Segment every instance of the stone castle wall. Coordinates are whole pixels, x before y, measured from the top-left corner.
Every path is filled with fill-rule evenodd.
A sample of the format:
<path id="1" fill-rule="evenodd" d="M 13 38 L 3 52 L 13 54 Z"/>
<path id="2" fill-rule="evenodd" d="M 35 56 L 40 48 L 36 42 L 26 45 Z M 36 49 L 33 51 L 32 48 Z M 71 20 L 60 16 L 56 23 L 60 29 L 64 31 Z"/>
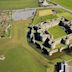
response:
<path id="1" fill-rule="evenodd" d="M 62 18 L 57 18 L 59 19 L 54 19 L 45 23 L 43 21 L 40 25 L 40 27 L 43 29 L 48 29 L 54 26 L 58 25 L 61 19 Z"/>

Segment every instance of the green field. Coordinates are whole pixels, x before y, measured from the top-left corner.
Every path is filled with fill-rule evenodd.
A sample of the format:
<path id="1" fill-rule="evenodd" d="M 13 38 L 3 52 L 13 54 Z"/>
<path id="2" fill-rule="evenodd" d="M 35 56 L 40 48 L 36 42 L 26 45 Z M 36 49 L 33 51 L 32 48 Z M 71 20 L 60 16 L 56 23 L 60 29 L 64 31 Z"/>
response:
<path id="1" fill-rule="evenodd" d="M 70 59 L 70 62 L 69 60 L 68 65 L 72 66 L 72 59 Z"/>
<path id="2" fill-rule="evenodd" d="M 18 9 L 16 8 L 20 9 L 21 7 L 21 9 L 24 8 L 37 7 L 38 7 L 38 0 L 0 0 L 0 9 Z"/>
<path id="3" fill-rule="evenodd" d="M 33 24 L 37 24 L 42 22 L 45 21 L 50 20 L 58 17 L 56 16 L 52 16 L 52 15 L 39 17 L 38 14 L 34 19 Z"/>
<path id="4" fill-rule="evenodd" d="M 33 49 L 28 45 L 26 37 L 27 29 L 27 27 L 30 22 L 31 21 L 19 21 L 17 22 L 13 22 L 13 24 L 11 34 L 12 38 L 10 39 L 0 39 L 0 55 L 5 55 L 6 59 L 4 61 L 0 61 L 0 71 L 3 72 L 46 72 L 47 67 L 45 66 L 47 63 L 47 62 L 44 58 L 44 57 L 39 54 Z"/>
<path id="5" fill-rule="evenodd" d="M 68 19 L 68 20 L 72 20 L 72 14 L 68 12 L 66 12 L 66 11 L 62 9 L 57 8 L 54 10 L 58 13 L 55 15 L 51 15 L 43 16 L 39 16 L 38 12 L 40 11 L 38 9 L 37 12 L 33 20 L 33 23 L 31 24 L 38 24 L 44 21 L 50 21 L 50 20 L 58 18 L 63 16 L 64 17 Z M 44 9 L 44 8 L 41 10 L 48 10 L 49 8 Z"/>
<path id="6" fill-rule="evenodd" d="M 52 1 L 61 5 L 72 10 L 72 0 L 52 0 Z"/>
<path id="7" fill-rule="evenodd" d="M 54 16 L 52 15 L 43 16 L 39 16 L 39 10 L 37 10 L 37 12 L 34 18 L 33 23 L 33 24 L 37 24 L 42 22 L 45 21 L 50 20 L 58 17 L 55 15 Z M 48 8 L 46 9 L 42 9 L 44 10 L 48 10 Z"/>
<path id="8" fill-rule="evenodd" d="M 55 26 L 51 28 L 48 29 L 48 31 L 52 36 L 53 34 L 53 38 L 56 39 L 64 36 L 67 35 L 65 31 L 64 33 L 64 31 L 61 27 L 57 25 L 58 26 Z"/>
<path id="9" fill-rule="evenodd" d="M 60 43 L 61 44 L 57 44 L 56 47 L 56 48 L 60 48 L 66 46 L 64 44 Z"/>
<path id="10" fill-rule="evenodd" d="M 0 55 L 4 55 L 6 58 L 4 61 L 0 61 L 0 72 L 54 72 L 54 66 L 57 62 L 71 59 L 72 58 L 72 54 L 65 53 L 59 54 L 61 53 L 55 54 L 52 56 L 50 58 L 51 58 L 53 59 L 49 59 L 49 58 L 49 56 L 44 55 L 40 52 L 42 51 L 38 52 L 33 48 L 31 47 L 27 41 L 27 37 L 26 37 L 28 29 L 27 26 L 28 28 L 29 23 L 32 24 L 31 21 L 32 20 L 28 20 L 26 21 L 21 21 L 13 22 L 13 24 L 11 30 L 11 38 L 9 39 L 0 39 Z M 0 0 L 0 9 L 20 9 L 25 8 L 38 7 L 38 0 Z M 59 14 L 55 15 L 57 16 L 51 16 L 53 15 L 48 16 L 38 17 L 38 15 L 36 15 L 34 19 L 33 24 L 36 24 L 42 21 L 50 20 L 58 17 L 65 16 L 67 18 L 72 19 L 72 15 L 69 13 L 62 10 L 57 9 L 59 10 Z M 61 37 L 61 36 L 65 36 L 66 34 L 63 29 L 62 29 L 58 26 L 56 26 L 56 27 L 49 30 L 51 34 L 53 34 L 55 39 Z M 71 6 L 72 0 L 52 0 L 60 4 L 65 7 L 66 7 L 70 9 L 72 9 L 72 4 Z M 59 47 L 63 45 L 61 45 L 61 44 L 57 46 Z M 72 65 L 72 62 L 71 63 Z"/>
<path id="11" fill-rule="evenodd" d="M 30 23 L 31 23 L 30 19 L 29 21 L 21 21 L 13 22 L 12 28 L 10 29 L 12 29 L 11 33 L 11 37 L 13 38 L 9 39 L 0 39 L 0 55 L 5 55 L 6 59 L 4 61 L 0 61 L 0 71 L 3 72 L 54 72 L 54 64 L 55 66 L 56 62 L 70 59 L 72 58 L 72 55 L 64 54 L 60 56 L 56 57 L 58 54 L 57 54 L 54 56 L 52 56 L 52 61 L 51 59 L 50 61 L 48 56 L 45 58 L 42 53 L 39 53 L 31 47 L 27 41 L 26 35 L 28 30 L 28 28 L 27 28 L 29 24 Z"/>

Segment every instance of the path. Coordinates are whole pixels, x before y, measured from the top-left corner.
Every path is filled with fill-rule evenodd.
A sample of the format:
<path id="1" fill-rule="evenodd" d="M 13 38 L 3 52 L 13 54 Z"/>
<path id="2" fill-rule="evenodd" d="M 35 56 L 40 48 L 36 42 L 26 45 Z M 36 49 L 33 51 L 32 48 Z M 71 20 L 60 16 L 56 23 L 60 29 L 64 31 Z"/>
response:
<path id="1" fill-rule="evenodd" d="M 71 13 L 72 13 L 72 10 L 66 8 L 58 4 L 58 7 L 62 9 Z"/>

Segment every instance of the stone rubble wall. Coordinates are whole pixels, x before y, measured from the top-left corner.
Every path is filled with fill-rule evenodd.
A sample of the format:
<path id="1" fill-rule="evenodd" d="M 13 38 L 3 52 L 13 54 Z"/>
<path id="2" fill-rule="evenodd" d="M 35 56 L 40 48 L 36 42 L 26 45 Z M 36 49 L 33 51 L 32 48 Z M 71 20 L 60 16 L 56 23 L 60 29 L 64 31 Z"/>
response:
<path id="1" fill-rule="evenodd" d="M 54 43 L 57 44 L 61 43 L 62 38 L 61 40 L 61 38 L 54 40 Z"/>
<path id="2" fill-rule="evenodd" d="M 61 52 L 68 47 L 66 46 L 62 47 L 58 50 Z"/>
<path id="3" fill-rule="evenodd" d="M 70 44 L 69 47 L 70 49 L 72 46 L 72 44 Z"/>
<path id="4" fill-rule="evenodd" d="M 72 34 L 69 34 L 69 35 L 62 37 L 58 39 L 54 40 L 54 43 L 55 45 L 60 44 L 62 39 L 68 37 L 68 40 L 71 40 L 72 38 Z"/>
<path id="5" fill-rule="evenodd" d="M 69 40 L 72 39 L 72 34 L 69 34 L 68 36 Z"/>
<path id="6" fill-rule="evenodd" d="M 33 38 L 33 42 L 34 44 L 37 43 L 40 47 L 42 51 L 43 47 L 46 51 L 47 49 L 47 51 L 49 55 L 50 56 L 55 53 L 58 52 L 62 52 L 63 50 L 68 48 L 68 46 L 65 46 L 63 47 L 50 50 L 35 40 Z M 72 46 L 71 44 L 70 47 Z"/>
<path id="7" fill-rule="evenodd" d="M 54 26 L 58 25 L 61 19 L 59 18 L 55 19 L 54 19 L 50 21 L 49 21 L 46 23 L 42 22 L 40 25 L 41 28 L 44 29 L 48 29 Z"/>
<path id="8" fill-rule="evenodd" d="M 50 56 L 54 53 L 58 52 L 58 49 L 53 49 L 55 50 L 51 50 L 49 53 Z"/>

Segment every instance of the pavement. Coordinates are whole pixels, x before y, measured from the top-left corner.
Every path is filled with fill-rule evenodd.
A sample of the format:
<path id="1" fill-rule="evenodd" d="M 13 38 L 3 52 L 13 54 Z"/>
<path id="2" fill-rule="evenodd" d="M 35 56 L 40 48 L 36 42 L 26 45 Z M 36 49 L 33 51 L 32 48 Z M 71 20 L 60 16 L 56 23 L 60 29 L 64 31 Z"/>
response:
<path id="1" fill-rule="evenodd" d="M 31 18 L 35 15 L 36 9 L 20 9 L 16 10 L 12 10 L 12 19 L 16 21 L 17 20 L 25 20 L 29 18 Z"/>

